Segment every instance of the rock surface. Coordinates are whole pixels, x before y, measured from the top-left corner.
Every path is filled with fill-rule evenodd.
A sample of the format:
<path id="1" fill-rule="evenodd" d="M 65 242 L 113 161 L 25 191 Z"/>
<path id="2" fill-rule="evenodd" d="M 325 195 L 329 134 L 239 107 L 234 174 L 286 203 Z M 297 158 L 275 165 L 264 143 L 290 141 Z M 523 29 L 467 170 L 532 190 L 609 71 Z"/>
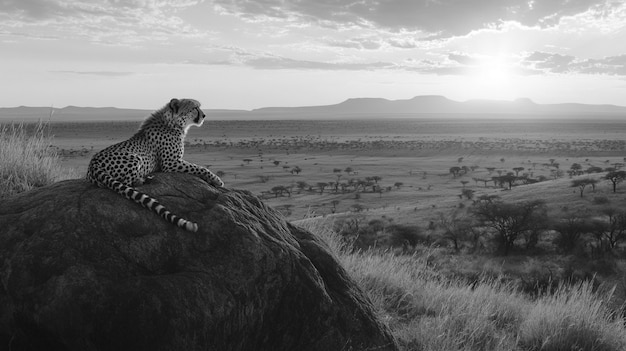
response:
<path id="1" fill-rule="evenodd" d="M 152 182 L 138 188 L 157 199 L 173 212 L 199 224 L 199 232 L 191 233 L 175 227 L 148 210 L 106 189 L 99 189 L 82 180 L 67 181 L 2 200 L 0 208 L 0 350 L 294 350 L 396 350 L 397 346 L 388 330 L 376 317 L 368 300 L 317 237 L 286 222 L 283 217 L 248 192 L 212 188 L 199 179 L 185 174 L 157 174 Z"/>

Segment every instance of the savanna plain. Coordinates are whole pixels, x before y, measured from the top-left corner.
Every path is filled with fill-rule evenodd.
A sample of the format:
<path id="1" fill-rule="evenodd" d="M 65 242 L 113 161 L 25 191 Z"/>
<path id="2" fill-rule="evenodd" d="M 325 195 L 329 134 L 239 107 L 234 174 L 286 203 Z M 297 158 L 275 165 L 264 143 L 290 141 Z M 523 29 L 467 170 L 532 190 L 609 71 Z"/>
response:
<path id="1" fill-rule="evenodd" d="M 403 350 L 625 350 L 626 342 L 624 303 L 626 299 L 626 184 L 621 184 L 626 177 L 626 121 L 593 118 L 515 118 L 507 117 L 387 118 L 271 121 L 211 120 L 209 116 L 203 127 L 190 129 L 185 150 L 186 160 L 208 167 L 222 177 L 228 187 L 250 190 L 295 223 L 323 237 L 351 275 L 369 295 L 380 316 L 391 329 Z M 51 122 L 40 125 L 4 125 L 0 131 L 2 169 L 7 170 L 25 166 L 7 163 L 11 157 L 32 147 L 32 163 L 46 164 L 44 180 L 16 181 L 15 172 L 2 174 L 4 196 L 58 180 L 83 177 L 91 155 L 104 147 L 131 137 L 141 122 Z M 6 184 L 22 184 L 10 191 Z"/>

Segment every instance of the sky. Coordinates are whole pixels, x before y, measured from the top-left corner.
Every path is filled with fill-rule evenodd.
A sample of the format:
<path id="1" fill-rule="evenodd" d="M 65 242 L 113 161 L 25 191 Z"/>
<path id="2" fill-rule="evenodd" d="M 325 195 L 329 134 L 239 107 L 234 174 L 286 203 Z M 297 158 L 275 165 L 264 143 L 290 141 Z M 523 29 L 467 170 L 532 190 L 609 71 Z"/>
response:
<path id="1" fill-rule="evenodd" d="M 626 105 L 626 0 L 604 0 L 86 0 L 0 0 L 0 107 L 31 106 L 78 106 L 158 109 L 174 97 L 198 99 L 206 109 L 250 109 L 272 106 L 305 106 L 335 104 L 349 98 L 376 97 L 391 99 L 409 99 L 418 95 L 442 95 L 457 101 L 477 99 L 511 100 L 529 98 L 538 103 L 577 103 Z"/>

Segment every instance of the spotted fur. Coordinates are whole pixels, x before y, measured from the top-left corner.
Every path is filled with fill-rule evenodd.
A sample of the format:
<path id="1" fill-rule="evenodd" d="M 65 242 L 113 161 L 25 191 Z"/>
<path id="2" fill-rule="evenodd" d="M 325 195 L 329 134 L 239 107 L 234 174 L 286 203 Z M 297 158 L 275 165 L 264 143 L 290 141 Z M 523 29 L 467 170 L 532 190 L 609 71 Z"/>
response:
<path id="1" fill-rule="evenodd" d="M 150 174 L 157 172 L 179 172 L 190 173 L 199 177 L 216 187 L 224 187 L 221 179 L 206 168 L 183 160 L 184 146 L 184 139 L 188 130 L 192 125 L 199 126 L 203 124 L 205 116 L 201 109 L 198 101 L 190 99 L 172 99 L 168 104 L 148 117 L 141 125 L 139 129 L 130 139 L 108 147 L 95 154 L 91 160 L 87 173 L 87 179 L 100 187 L 110 189 L 129 199 L 138 203 L 156 213 L 168 221 L 191 232 L 197 231 L 197 224 L 173 214 L 169 211 L 155 199 L 137 190 L 133 186 L 140 185 L 151 178 Z"/>

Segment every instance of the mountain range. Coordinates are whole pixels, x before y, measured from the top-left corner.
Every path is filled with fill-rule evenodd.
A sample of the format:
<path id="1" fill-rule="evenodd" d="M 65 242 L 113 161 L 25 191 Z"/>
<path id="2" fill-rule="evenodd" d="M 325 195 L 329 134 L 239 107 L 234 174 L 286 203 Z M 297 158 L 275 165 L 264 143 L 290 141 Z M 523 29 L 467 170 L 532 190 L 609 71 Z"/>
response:
<path id="1" fill-rule="evenodd" d="M 626 107 L 613 105 L 595 105 L 571 103 L 557 104 L 538 104 L 528 99 L 519 99 L 512 101 L 486 100 L 471 100 L 463 102 L 454 101 L 442 96 L 417 96 L 411 99 L 401 100 L 389 100 L 381 98 L 353 98 L 333 105 L 293 107 L 268 107 L 251 110 L 228 110 L 208 109 L 204 110 L 211 119 L 323 119 L 401 117 L 426 118 L 450 117 L 499 118 L 509 117 L 540 118 L 552 117 L 557 118 L 585 118 L 626 119 Z M 24 121 L 31 120 L 78 121 L 141 120 L 150 114 L 152 110 L 130 109 L 122 109 L 111 107 L 99 108 L 70 106 L 61 108 L 19 106 L 12 108 L 0 108 L 0 121 Z"/>

